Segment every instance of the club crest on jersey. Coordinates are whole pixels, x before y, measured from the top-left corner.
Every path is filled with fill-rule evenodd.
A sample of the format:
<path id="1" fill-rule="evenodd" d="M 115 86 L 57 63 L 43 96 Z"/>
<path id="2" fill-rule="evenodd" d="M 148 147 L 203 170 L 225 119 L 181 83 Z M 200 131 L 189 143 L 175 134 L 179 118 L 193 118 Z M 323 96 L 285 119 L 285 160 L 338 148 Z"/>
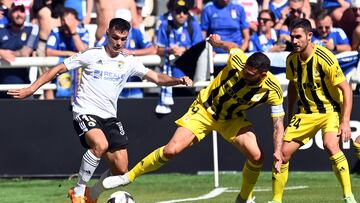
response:
<path id="1" fill-rule="evenodd" d="M 118 68 L 123 68 L 124 63 L 125 62 L 121 61 L 116 62 L 118 63 Z"/>

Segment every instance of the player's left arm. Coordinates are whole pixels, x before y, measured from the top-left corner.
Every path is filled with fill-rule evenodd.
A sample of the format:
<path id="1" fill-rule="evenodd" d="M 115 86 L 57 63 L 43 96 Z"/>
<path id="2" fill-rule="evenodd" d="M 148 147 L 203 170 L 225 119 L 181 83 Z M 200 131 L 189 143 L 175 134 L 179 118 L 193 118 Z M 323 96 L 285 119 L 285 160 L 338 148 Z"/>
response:
<path id="1" fill-rule="evenodd" d="M 275 168 L 278 173 L 279 173 L 282 162 L 282 158 L 281 149 L 283 141 L 284 131 L 284 110 L 282 104 L 281 105 L 273 106 L 271 108 L 273 116 L 272 118 L 273 126 L 273 137 L 274 151 L 273 158 L 274 156 Z"/>
<path id="2" fill-rule="evenodd" d="M 342 107 L 343 112 L 342 119 L 340 125 L 338 134 L 339 133 L 340 134 L 343 141 L 346 142 L 351 138 L 350 118 L 351 113 L 352 109 L 352 91 L 350 86 L 346 79 L 344 81 L 338 84 L 337 87 L 342 91 L 343 99 L 343 109 Z"/>
<path id="3" fill-rule="evenodd" d="M 168 86 L 181 85 L 192 86 L 192 80 L 187 76 L 182 77 L 178 78 L 172 77 L 162 73 L 158 73 L 152 70 L 150 70 L 145 74 L 144 78 L 148 80 L 157 84 L 157 85 Z"/>

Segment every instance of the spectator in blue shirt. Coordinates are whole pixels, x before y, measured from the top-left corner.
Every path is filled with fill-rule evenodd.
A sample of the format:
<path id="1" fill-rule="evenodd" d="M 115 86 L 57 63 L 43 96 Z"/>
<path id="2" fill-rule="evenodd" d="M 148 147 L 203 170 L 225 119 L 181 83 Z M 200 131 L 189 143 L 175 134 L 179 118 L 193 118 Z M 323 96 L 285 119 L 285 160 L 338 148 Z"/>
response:
<path id="1" fill-rule="evenodd" d="M 26 18 L 25 9 L 24 5 L 20 4 L 12 4 L 12 5 L 9 11 L 9 24 L 4 28 L 0 28 L 0 55 L 1 59 L 9 62 L 14 61 L 16 57 L 29 57 L 36 48 L 38 41 L 38 31 L 37 27 L 27 26 L 24 25 Z M 9 69 L 1 69 L 0 80 L 0 84 L 25 84 L 30 83 L 29 77 L 29 73 L 28 68 L 11 68 Z M 0 93 L 0 97 L 5 98 L 10 98 L 5 94 Z"/>
<path id="2" fill-rule="evenodd" d="M 288 0 L 263 0 L 262 5 L 262 9 L 265 10 L 269 10 L 273 12 L 275 16 L 276 21 L 282 18 L 282 14 L 281 14 L 283 9 L 287 8 L 289 4 L 288 5 Z"/>
<path id="3" fill-rule="evenodd" d="M 314 44 L 318 44 L 325 47 L 331 51 L 335 54 L 347 51 L 351 51 L 351 47 L 348 38 L 343 29 L 339 28 L 334 28 L 332 18 L 329 16 L 327 11 L 322 11 L 321 13 L 317 15 L 317 17 L 315 21 L 316 27 L 316 29 L 313 35 L 312 40 Z"/>
<path id="4" fill-rule="evenodd" d="M 259 24 L 258 31 L 251 36 L 250 39 L 249 51 L 252 52 L 279 52 L 284 51 L 286 47 L 286 43 L 281 43 L 281 40 L 279 40 L 279 31 L 274 29 L 273 27 L 275 24 L 275 17 L 274 13 L 269 10 L 263 10 L 259 13 L 259 17 L 258 20 Z"/>
<path id="5" fill-rule="evenodd" d="M 173 60 L 180 56 L 188 49 L 194 45 L 202 41 L 203 37 L 201 31 L 200 26 L 197 21 L 193 20 L 187 20 L 192 17 L 189 13 L 189 8 L 187 4 L 184 0 L 175 0 L 167 20 L 164 19 L 159 26 L 156 37 L 157 38 L 158 54 L 165 57 L 165 63 L 163 69 L 163 73 L 167 74 L 174 77 L 181 77 L 185 75 L 183 71 L 176 67 L 172 64 Z M 161 90 L 161 98 L 155 110 L 158 113 L 162 113 L 166 114 L 171 112 L 170 105 L 174 104 L 173 103 L 172 94 L 172 88 L 162 87 Z"/>
<path id="6" fill-rule="evenodd" d="M 64 8 L 61 18 L 61 26 L 59 27 L 53 28 L 47 41 L 46 48 L 46 56 L 55 56 L 60 57 L 64 59 L 80 51 L 87 49 L 89 44 L 89 34 L 87 29 L 82 25 L 77 16 L 76 10 L 69 8 Z M 56 97 L 69 97 L 73 94 L 75 94 L 76 89 L 71 87 L 75 87 L 74 83 L 78 82 L 80 74 L 76 72 L 72 72 L 70 76 L 69 73 L 65 73 L 65 75 L 60 75 L 57 79 L 57 86 Z"/>
<path id="7" fill-rule="evenodd" d="M 222 40 L 235 43 L 238 47 L 244 51 L 248 49 L 250 36 L 249 28 L 249 24 L 246 20 L 246 15 L 244 9 L 241 5 L 232 3 L 228 0 L 214 0 L 206 4 L 202 12 L 201 17 L 201 28 L 205 36 L 209 36 L 211 34 L 218 34 Z M 226 53 L 226 51 L 222 49 L 218 48 L 214 48 L 215 53 Z"/>
<path id="8" fill-rule="evenodd" d="M 83 0 L 66 0 L 64 6 L 65 7 L 72 8 L 76 10 L 78 14 L 78 18 L 81 22 L 85 24 L 89 24 L 91 20 L 91 13 L 93 9 L 94 1 L 95 0 L 86 0 L 86 10 L 85 14 L 86 14 L 84 17 L 83 4 Z"/>

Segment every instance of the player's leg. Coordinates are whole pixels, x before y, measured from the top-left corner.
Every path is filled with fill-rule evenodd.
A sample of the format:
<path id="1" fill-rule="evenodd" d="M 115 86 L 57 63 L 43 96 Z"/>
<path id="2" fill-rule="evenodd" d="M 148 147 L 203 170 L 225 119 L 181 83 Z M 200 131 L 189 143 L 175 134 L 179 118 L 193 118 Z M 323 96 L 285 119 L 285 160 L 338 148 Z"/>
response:
<path id="1" fill-rule="evenodd" d="M 77 196 L 85 196 L 85 193 L 86 185 L 90 180 L 95 170 L 99 164 L 100 162 L 101 156 L 106 152 L 108 145 L 107 141 L 104 134 L 102 130 L 98 129 L 92 129 L 84 134 L 86 142 L 89 146 L 89 148 L 85 153 L 82 158 L 80 167 L 78 180 L 74 188 L 74 195 Z"/>
<path id="2" fill-rule="evenodd" d="M 358 135 L 353 141 L 353 148 L 354 146 L 355 155 L 358 159 L 355 164 L 352 168 L 350 172 L 351 173 L 356 173 L 360 174 L 360 135 Z"/>
<path id="3" fill-rule="evenodd" d="M 185 149 L 191 145 L 196 139 L 194 134 L 188 129 L 184 127 L 178 127 L 175 133 L 169 142 L 164 146 L 160 147 L 152 152 L 141 161 L 133 168 L 129 171 L 128 176 L 130 181 L 133 182 L 135 178 L 145 173 L 153 171 L 158 169 L 162 166 L 171 158 L 172 158 L 180 153 Z"/>
<path id="4" fill-rule="evenodd" d="M 273 198 L 273 202 L 282 202 L 282 199 L 286 183 L 287 183 L 289 170 L 289 161 L 294 153 L 300 148 L 301 144 L 297 142 L 293 141 L 285 141 L 282 146 L 282 149 L 281 149 L 283 157 L 283 162 L 280 169 L 280 173 L 276 172 L 276 171 L 273 165 L 272 174 L 272 178 Z"/>
<path id="5" fill-rule="evenodd" d="M 263 165 L 262 155 L 257 143 L 256 137 L 254 133 L 250 129 L 252 128 L 249 126 L 241 129 L 240 130 L 235 138 L 232 143 L 235 147 L 239 150 L 247 157 L 247 161 L 245 163 L 243 167 L 242 174 L 243 179 L 241 187 L 240 193 L 237 198 L 237 202 L 244 202 L 248 200 L 252 199 L 252 193 L 254 188 L 257 181 Z"/>
<path id="6" fill-rule="evenodd" d="M 329 158 L 331 162 L 332 169 L 341 185 L 343 190 L 343 194 L 345 198 L 346 197 L 352 196 L 352 192 L 351 185 L 349 168 L 347 160 L 345 156 L 341 150 L 339 146 L 340 137 L 337 134 L 337 132 L 328 132 L 324 134 L 323 138 L 323 142 L 324 148 L 327 152 L 329 154 Z"/>

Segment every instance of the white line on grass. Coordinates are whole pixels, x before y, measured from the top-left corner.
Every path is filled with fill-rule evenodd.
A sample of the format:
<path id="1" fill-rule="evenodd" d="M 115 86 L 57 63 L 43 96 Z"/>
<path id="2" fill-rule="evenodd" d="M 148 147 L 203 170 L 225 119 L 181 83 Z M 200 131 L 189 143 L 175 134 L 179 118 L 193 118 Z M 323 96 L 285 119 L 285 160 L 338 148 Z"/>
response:
<path id="1" fill-rule="evenodd" d="M 309 187 L 307 186 L 288 186 L 290 187 L 285 187 L 285 190 L 291 190 L 304 189 Z M 273 189 L 269 188 L 255 188 L 254 191 L 257 192 L 261 192 L 270 191 Z M 240 191 L 241 190 L 229 189 L 223 192 L 239 193 Z"/>
<path id="2" fill-rule="evenodd" d="M 157 202 L 158 203 L 174 203 L 179 202 L 194 201 L 208 199 L 213 198 L 220 195 L 221 194 L 227 190 L 227 188 L 216 188 L 214 189 L 208 193 L 204 195 L 197 197 L 193 198 L 181 199 L 176 200 L 172 200 Z"/>
<path id="3" fill-rule="evenodd" d="M 156 202 L 157 203 L 174 203 L 179 202 L 194 201 L 208 199 L 210 199 L 218 196 L 225 192 L 234 192 L 238 193 L 241 191 L 232 189 L 224 188 L 216 188 L 206 194 L 198 197 L 192 198 L 181 199 Z M 307 186 L 289 186 L 291 187 L 286 187 L 285 190 L 291 190 L 304 189 L 309 187 Z M 255 188 L 254 191 L 261 192 L 267 191 L 271 191 L 273 189 L 269 188 Z"/>

